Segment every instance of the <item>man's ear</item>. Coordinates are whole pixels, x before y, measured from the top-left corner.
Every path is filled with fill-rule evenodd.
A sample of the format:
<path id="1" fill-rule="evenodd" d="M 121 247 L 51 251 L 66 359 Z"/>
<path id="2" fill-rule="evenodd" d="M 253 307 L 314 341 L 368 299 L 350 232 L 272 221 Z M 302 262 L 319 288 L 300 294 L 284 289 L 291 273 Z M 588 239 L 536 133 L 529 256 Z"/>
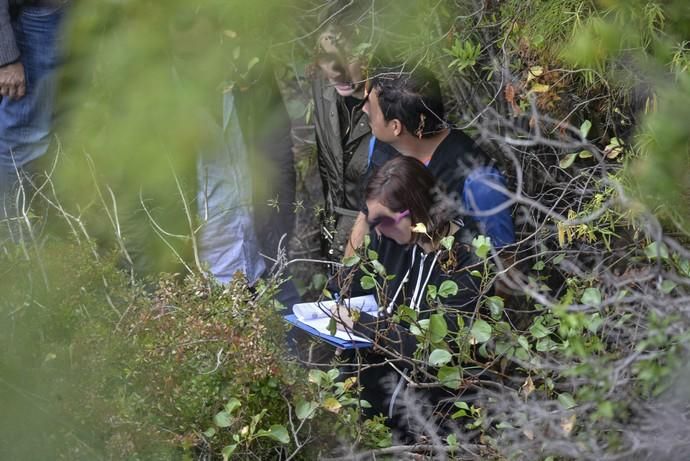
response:
<path id="1" fill-rule="evenodd" d="M 394 119 L 390 121 L 393 125 L 393 133 L 395 136 L 399 136 L 402 134 L 404 127 L 402 123 L 399 119 Z"/>

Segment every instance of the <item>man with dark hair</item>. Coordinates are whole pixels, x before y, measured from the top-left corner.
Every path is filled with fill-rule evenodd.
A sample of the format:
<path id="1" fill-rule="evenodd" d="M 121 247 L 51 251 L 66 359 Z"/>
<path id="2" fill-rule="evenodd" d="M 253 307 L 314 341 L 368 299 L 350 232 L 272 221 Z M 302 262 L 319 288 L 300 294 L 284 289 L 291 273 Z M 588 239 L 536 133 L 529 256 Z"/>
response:
<path id="1" fill-rule="evenodd" d="M 426 165 L 437 180 L 444 185 L 449 198 L 459 205 L 459 214 L 472 216 L 481 233 L 490 236 L 493 247 L 498 248 L 514 243 L 515 239 L 508 197 L 501 191 L 505 189 L 505 179 L 482 150 L 461 130 L 448 128 L 444 118 L 445 114 L 439 82 L 429 70 L 418 66 L 411 72 L 403 72 L 398 69 L 379 72 L 372 78 L 363 109 L 369 116 L 369 123 L 377 144 L 386 142 L 403 155 L 414 157 Z M 366 210 L 362 210 L 358 217 L 350 238 L 351 252 L 361 244 L 368 230 L 366 223 Z M 376 149 L 372 152 L 374 157 L 379 155 Z M 372 164 L 382 163 L 373 158 Z"/>

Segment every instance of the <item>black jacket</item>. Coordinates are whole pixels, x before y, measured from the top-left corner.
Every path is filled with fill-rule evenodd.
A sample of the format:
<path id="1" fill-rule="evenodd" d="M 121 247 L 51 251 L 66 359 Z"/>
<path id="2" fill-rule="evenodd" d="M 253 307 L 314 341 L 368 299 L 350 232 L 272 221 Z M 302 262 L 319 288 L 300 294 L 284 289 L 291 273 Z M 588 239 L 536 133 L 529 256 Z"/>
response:
<path id="1" fill-rule="evenodd" d="M 454 234 L 455 240 L 450 251 L 443 249 L 426 253 L 416 244 L 410 245 L 405 252 L 400 252 L 401 246 L 384 237 L 374 239 L 369 247 L 379 255 L 379 261 L 386 270 L 386 275 L 393 275 L 392 280 L 384 281 L 384 277 L 378 276 L 378 283 L 385 286 L 385 297 L 379 299 L 379 304 L 385 308 L 384 315 L 378 319 L 365 318 L 356 329 L 361 334 L 365 334 L 372 339 L 377 338 L 383 347 L 391 347 L 405 357 L 411 357 L 416 347 L 416 340 L 407 331 L 409 322 L 403 322 L 401 328 L 391 328 L 389 322 L 390 316 L 399 311 L 400 306 L 404 305 L 417 312 L 417 320 L 425 319 L 436 312 L 437 304 L 442 303 L 449 331 L 457 331 L 458 317 L 470 318 L 477 308 L 480 295 L 479 279 L 470 273 L 476 270 L 481 271 L 481 266 L 467 241 L 469 237 L 465 229 L 461 228 Z M 433 285 L 437 292 L 445 281 L 453 281 L 457 287 L 457 293 L 443 297 L 430 295 L 429 286 Z M 358 285 L 364 273 L 359 273 L 353 282 Z M 392 331 L 396 331 L 391 338 L 386 338 Z"/>

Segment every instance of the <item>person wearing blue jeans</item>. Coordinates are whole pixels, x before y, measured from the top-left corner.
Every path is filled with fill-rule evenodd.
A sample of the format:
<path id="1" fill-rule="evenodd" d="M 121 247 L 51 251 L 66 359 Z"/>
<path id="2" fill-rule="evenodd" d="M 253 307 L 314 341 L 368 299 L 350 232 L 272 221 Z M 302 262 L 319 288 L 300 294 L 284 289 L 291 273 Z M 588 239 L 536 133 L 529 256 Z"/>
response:
<path id="1" fill-rule="evenodd" d="M 28 164 L 46 153 L 49 146 L 55 88 L 54 71 L 58 63 L 60 26 L 64 15 L 64 1 L 22 1 L 0 0 L 0 221 L 11 218 L 16 214 L 17 194 L 19 190 L 19 181 Z"/>

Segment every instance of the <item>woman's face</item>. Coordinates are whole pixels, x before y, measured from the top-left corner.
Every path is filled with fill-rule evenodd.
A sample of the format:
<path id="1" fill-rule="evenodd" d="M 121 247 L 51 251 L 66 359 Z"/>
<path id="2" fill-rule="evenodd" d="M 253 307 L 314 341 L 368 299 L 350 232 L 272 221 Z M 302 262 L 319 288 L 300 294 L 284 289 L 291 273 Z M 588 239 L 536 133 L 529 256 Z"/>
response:
<path id="1" fill-rule="evenodd" d="M 350 48 L 348 44 L 341 38 L 341 34 L 329 28 L 319 36 L 318 45 L 323 56 L 319 58 L 318 63 L 323 75 L 342 97 L 350 96 L 363 97 L 363 87 L 364 87 L 362 66 L 358 58 L 351 55 Z"/>
<path id="2" fill-rule="evenodd" d="M 374 228 L 377 232 L 393 240 L 402 245 L 412 243 L 412 221 L 409 215 L 409 210 L 398 212 L 393 211 L 377 200 L 366 200 L 368 210 L 367 221 L 371 228 Z"/>

